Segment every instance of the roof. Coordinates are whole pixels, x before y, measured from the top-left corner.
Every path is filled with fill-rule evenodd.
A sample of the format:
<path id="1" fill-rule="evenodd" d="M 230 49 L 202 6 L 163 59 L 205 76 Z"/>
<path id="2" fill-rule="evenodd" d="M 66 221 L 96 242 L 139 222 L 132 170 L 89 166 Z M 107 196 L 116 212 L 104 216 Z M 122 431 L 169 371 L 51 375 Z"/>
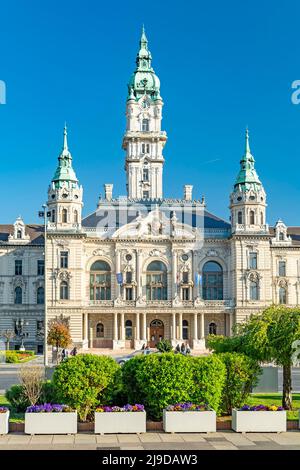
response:
<path id="1" fill-rule="evenodd" d="M 30 236 L 30 242 L 27 244 L 38 245 L 43 245 L 44 243 L 44 227 L 43 225 L 33 224 L 29 224 L 25 225 L 25 234 Z M 13 235 L 14 229 L 14 225 L 12 224 L 0 224 L 0 244 L 8 241 L 8 237 L 9 235 Z"/>
<path id="2" fill-rule="evenodd" d="M 296 227 L 297 226 L 290 226 L 292 227 L 287 227 L 287 235 L 291 237 L 292 241 L 292 246 L 300 246 L 300 226 Z M 269 230 L 269 232 L 271 236 L 275 236 L 275 229 L 274 227 L 270 227 Z"/>

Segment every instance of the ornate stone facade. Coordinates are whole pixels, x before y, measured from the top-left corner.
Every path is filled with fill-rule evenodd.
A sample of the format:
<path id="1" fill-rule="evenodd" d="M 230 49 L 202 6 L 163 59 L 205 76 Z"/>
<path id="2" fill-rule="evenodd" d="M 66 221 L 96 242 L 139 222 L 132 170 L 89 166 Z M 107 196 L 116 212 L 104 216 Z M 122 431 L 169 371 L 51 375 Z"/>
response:
<path id="1" fill-rule="evenodd" d="M 139 348 L 146 343 L 153 347 L 160 338 L 170 339 L 174 344 L 186 342 L 195 349 L 205 348 L 204 338 L 210 333 L 230 335 L 233 324 L 273 303 L 300 304 L 300 227 L 288 227 L 280 220 L 273 229 L 267 225 L 266 196 L 263 186 L 256 173 L 247 130 L 245 152 L 240 162 L 240 170 L 230 198 L 231 221 L 227 222 L 208 211 L 204 200 L 193 200 L 191 185 L 185 185 L 182 199 L 164 199 L 162 174 L 164 159 L 162 153 L 167 137 L 161 126 L 163 102 L 160 93 L 160 83 L 151 66 L 151 56 L 144 30 L 137 58 L 137 67 L 129 83 L 126 107 L 127 125 L 123 140 L 127 181 L 127 198 L 113 198 L 113 184 L 105 184 L 105 197 L 99 199 L 96 211 L 86 217 L 82 217 L 83 191 L 74 172 L 65 129 L 63 147 L 56 172 L 48 190 L 47 237 L 45 251 L 47 286 L 47 319 L 63 314 L 70 317 L 72 340 L 77 346 L 85 348 Z M 38 330 L 41 326 L 44 309 L 41 303 L 44 280 L 41 261 L 44 255 L 43 227 L 26 225 L 18 218 L 14 226 L 0 226 L 0 330 L 14 327 L 16 320 L 27 319 L 28 337 L 23 338 L 26 347 L 40 346 Z M 12 347 L 20 345 L 20 337 L 12 341 Z"/>

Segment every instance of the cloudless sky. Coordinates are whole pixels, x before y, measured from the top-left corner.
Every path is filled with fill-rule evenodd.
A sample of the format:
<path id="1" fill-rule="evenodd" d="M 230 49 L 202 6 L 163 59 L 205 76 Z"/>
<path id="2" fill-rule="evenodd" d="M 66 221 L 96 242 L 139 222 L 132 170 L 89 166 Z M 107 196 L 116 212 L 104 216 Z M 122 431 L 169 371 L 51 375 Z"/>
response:
<path id="1" fill-rule="evenodd" d="M 184 184 L 194 184 L 194 197 L 205 196 L 208 210 L 225 219 L 229 217 L 229 195 L 239 169 L 239 161 L 243 153 L 245 127 L 249 125 L 251 150 L 256 160 L 256 168 L 267 192 L 268 204 L 267 220 L 272 225 L 281 217 L 288 225 L 300 225 L 299 209 L 300 197 L 300 106 L 291 103 L 292 81 L 300 79 L 299 30 L 300 2 L 275 0 L 228 1 L 174 0 L 128 1 L 74 0 L 0 0 L 0 79 L 6 82 L 8 102 L 0 107 L 0 223 L 13 223 L 17 215 L 22 215 L 26 223 L 38 222 L 37 212 L 46 199 L 48 186 L 54 173 L 61 148 L 64 120 L 68 123 L 69 143 L 77 176 L 84 188 L 84 215 L 94 211 L 104 183 L 114 183 L 114 196 L 125 194 L 124 151 L 120 148 L 125 127 L 125 109 L 128 80 L 134 70 L 142 24 L 144 23 L 155 70 L 161 81 L 161 94 L 164 101 L 163 128 L 168 134 L 168 141 L 165 147 L 164 192 L 165 197 L 182 197 Z"/>

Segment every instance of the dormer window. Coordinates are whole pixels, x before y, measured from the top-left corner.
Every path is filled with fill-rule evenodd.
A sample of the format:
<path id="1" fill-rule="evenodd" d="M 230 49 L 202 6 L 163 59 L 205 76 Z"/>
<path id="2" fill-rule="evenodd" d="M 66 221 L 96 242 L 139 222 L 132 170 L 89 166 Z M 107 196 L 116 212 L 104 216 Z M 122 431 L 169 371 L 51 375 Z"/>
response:
<path id="1" fill-rule="evenodd" d="M 281 232 L 279 234 L 279 239 L 280 241 L 284 241 L 284 234 L 285 233 Z"/>
<path id="2" fill-rule="evenodd" d="M 17 230 L 17 239 L 22 239 L 22 231 L 21 230 Z"/>

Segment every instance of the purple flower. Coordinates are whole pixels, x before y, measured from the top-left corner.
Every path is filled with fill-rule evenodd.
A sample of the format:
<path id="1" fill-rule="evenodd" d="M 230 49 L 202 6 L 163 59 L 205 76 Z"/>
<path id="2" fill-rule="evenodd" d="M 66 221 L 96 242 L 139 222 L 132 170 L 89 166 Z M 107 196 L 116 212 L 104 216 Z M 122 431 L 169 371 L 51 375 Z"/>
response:
<path id="1" fill-rule="evenodd" d="M 127 404 L 126 405 L 122 407 L 116 406 L 101 406 L 96 409 L 96 412 L 143 412 L 144 410 L 144 405 L 138 404 L 133 405 Z"/>
<path id="2" fill-rule="evenodd" d="M 60 412 L 69 411 L 69 407 L 66 405 L 45 403 L 40 405 L 35 405 L 29 406 L 26 410 L 27 413 L 45 413 Z"/>
<path id="3" fill-rule="evenodd" d="M 9 409 L 6 407 L 0 407 L 0 413 L 6 413 Z"/>
<path id="4" fill-rule="evenodd" d="M 175 403 L 177 404 L 167 406 L 166 409 L 168 411 L 183 411 L 181 412 L 188 411 L 204 411 L 208 410 L 208 405 L 206 404 L 195 404 L 190 402 L 186 402 L 184 403 Z"/>

